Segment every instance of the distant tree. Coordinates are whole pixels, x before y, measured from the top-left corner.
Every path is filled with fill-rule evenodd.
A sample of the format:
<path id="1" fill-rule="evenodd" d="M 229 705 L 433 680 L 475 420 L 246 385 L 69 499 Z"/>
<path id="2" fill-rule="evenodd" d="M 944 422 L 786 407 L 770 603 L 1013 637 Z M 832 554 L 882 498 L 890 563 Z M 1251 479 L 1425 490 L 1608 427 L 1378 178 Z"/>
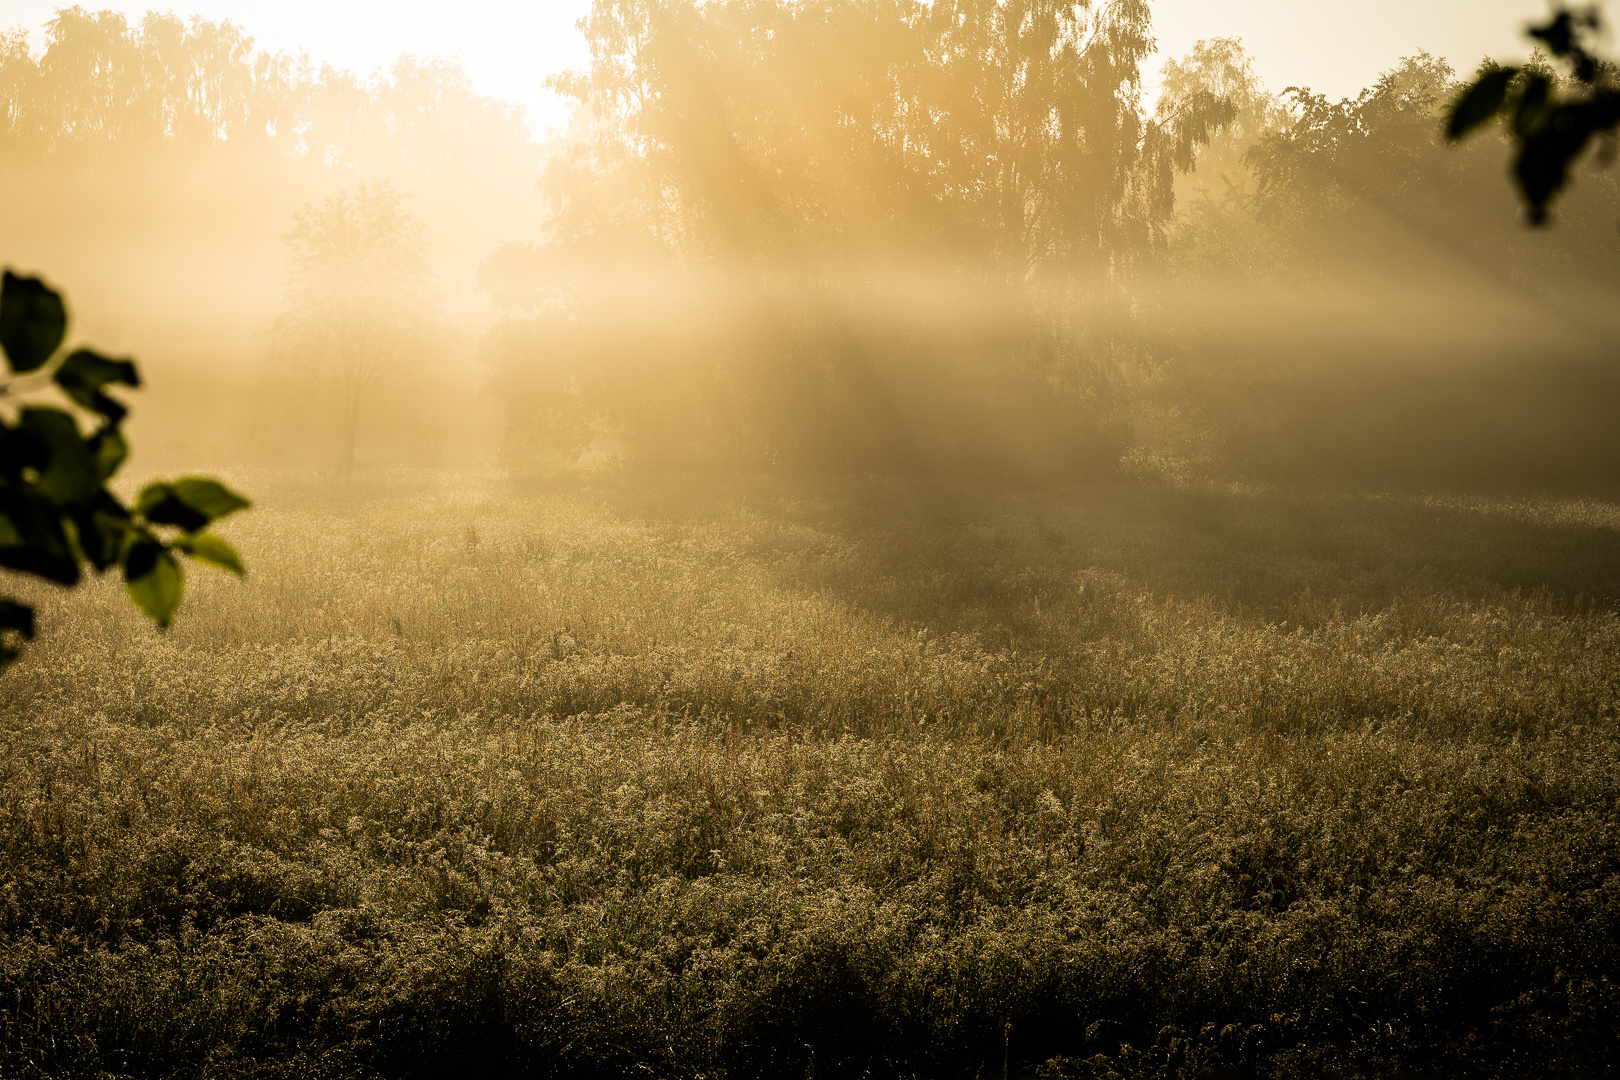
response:
<path id="1" fill-rule="evenodd" d="M 1230 122 L 1220 131 L 1212 132 L 1205 147 L 1188 140 L 1187 149 L 1196 153 L 1198 174 L 1207 189 L 1210 181 L 1219 181 L 1239 189 L 1249 186 L 1242 154 L 1262 137 L 1283 128 L 1291 118 L 1279 100 L 1266 90 L 1239 38 L 1219 37 L 1199 40 L 1182 59 L 1167 61 L 1161 73 L 1161 94 L 1154 113 L 1161 124 L 1167 124 L 1180 114 L 1198 111 L 1200 101 L 1223 100 L 1231 106 Z"/>
<path id="2" fill-rule="evenodd" d="M 1620 240 L 1612 226 L 1620 191 L 1611 181 L 1596 183 L 1566 210 L 1573 225 L 1559 245 L 1544 244 L 1511 221 L 1511 196 L 1492 173 L 1496 149 L 1484 140 L 1460 147 L 1447 145 L 1446 128 L 1463 88 L 1445 61 L 1423 53 L 1404 59 L 1358 95 L 1335 102 L 1306 88 L 1290 87 L 1284 93 L 1292 119 L 1249 150 L 1244 158 L 1258 181 L 1254 212 L 1289 258 L 1320 267 L 1343 266 L 1349 256 L 1374 259 L 1397 257 L 1384 247 L 1387 227 L 1397 224 L 1402 233 L 1465 260 L 1487 276 L 1540 289 L 1558 281 L 1587 281 L 1614 276 Z"/>
<path id="3" fill-rule="evenodd" d="M 1246 157 L 1259 179 L 1262 199 L 1274 216 L 1312 216 L 1326 220 L 1342 219 L 1348 202 L 1367 202 L 1409 217 L 1418 203 L 1454 203 L 1458 181 L 1470 175 L 1458 162 L 1442 153 L 1435 130 L 1438 118 L 1454 86 L 1452 69 L 1443 60 L 1422 52 L 1403 60 L 1357 96 L 1335 102 L 1302 86 L 1284 90 L 1291 121 L 1253 147 Z"/>
<path id="4" fill-rule="evenodd" d="M 1161 120 L 1142 116 L 1140 63 L 1153 51 L 1150 5 L 1139 0 L 725 0 L 596 0 L 582 25 L 591 63 L 551 82 L 590 119 L 586 137 L 550 163 L 543 185 L 554 211 L 543 246 L 505 251 L 487 264 L 483 283 L 500 301 L 539 312 L 528 346 L 513 332 L 496 342 L 503 365 L 546 367 L 545 379 L 514 371 L 506 386 L 577 388 L 586 415 L 618 423 L 644 459 L 702 458 L 879 468 L 969 456 L 970 427 L 1001 431 L 988 412 L 1053 417 L 1094 462 L 1110 439 L 1090 437 L 1109 382 L 1126 361 L 1142 283 L 1164 252 L 1176 172 L 1234 113 L 1216 93 L 1194 92 Z M 629 318 L 592 295 L 592 280 L 643 293 Z M 971 306 L 974 341 L 933 335 Z M 702 312 L 681 306 L 658 321 L 662 299 L 689 286 Z M 553 411 L 526 404 L 519 419 L 526 424 Z M 580 429 L 548 422 L 547 439 Z M 642 339 L 666 341 L 651 356 Z M 680 363 L 685 373 L 660 383 Z"/>
<path id="5" fill-rule="evenodd" d="M 44 50 L 36 59 L 21 32 L 9 32 L 0 42 L 0 131 L 15 151 L 105 150 L 111 147 L 165 143 L 204 146 L 266 138 L 285 102 L 286 65 L 261 55 L 256 64 L 251 41 L 231 22 L 212 23 L 195 16 L 188 24 L 171 14 L 150 13 L 134 28 L 116 11 L 89 12 L 75 5 L 60 9 L 47 26 Z"/>
<path id="6" fill-rule="evenodd" d="M 1230 103 L 1233 111 L 1231 122 L 1211 135 L 1207 145 L 1190 147 L 1196 156 L 1193 170 L 1176 179 L 1176 215 L 1167 251 L 1169 278 L 1185 272 L 1229 274 L 1233 264 L 1251 271 L 1274 268 L 1280 255 L 1271 235 L 1255 221 L 1257 181 L 1246 154 L 1262 139 L 1285 129 L 1293 119 L 1279 98 L 1265 88 L 1239 38 L 1200 39 L 1183 57 L 1166 62 L 1161 74 L 1161 95 L 1154 112 L 1162 124 L 1185 109 L 1202 93 Z M 1176 304 L 1175 289 L 1163 295 L 1164 303 Z"/>
<path id="7" fill-rule="evenodd" d="M 352 474 L 358 428 L 365 402 L 380 383 L 422 353 L 430 335 L 430 319 L 435 300 L 420 222 L 405 212 L 400 195 L 387 184 L 361 184 L 354 195 L 343 193 L 317 207 L 308 204 L 294 216 L 293 227 L 284 235 L 288 256 L 283 311 L 272 332 L 277 362 L 309 376 L 315 390 L 335 410 L 341 443 L 340 473 L 346 479 Z"/>
<path id="8" fill-rule="evenodd" d="M 861 255 L 922 256 L 1017 282 L 1053 270 L 1130 267 L 1150 255 L 1170 212 L 1173 169 L 1190 166 L 1192 149 L 1233 119 L 1232 104 L 1212 93 L 1192 92 L 1164 119 L 1143 121 L 1139 110 L 1140 63 L 1153 49 L 1150 11 L 1141 0 L 951 1 L 932 5 L 662 0 L 598 0 L 581 24 L 593 57 L 588 69 L 558 76 L 551 85 L 597 117 L 592 142 L 552 166 L 547 188 L 559 210 L 553 226 L 557 239 L 609 238 L 620 247 L 628 221 L 687 258 L 751 258 Z"/>
<path id="9" fill-rule="evenodd" d="M 1594 8 L 1576 11 L 1560 8 L 1549 21 L 1527 30 L 1566 71 L 1561 76 L 1547 64 L 1501 65 L 1488 61 L 1457 97 L 1446 118 L 1445 135 L 1454 142 L 1500 118 L 1515 142 L 1513 174 L 1531 224 L 1545 224 L 1550 204 L 1566 184 L 1572 163 L 1596 140 L 1601 139 L 1600 151 L 1605 162 L 1613 160 L 1620 119 L 1620 67 L 1594 54 L 1589 44 L 1602 27 L 1598 11 Z"/>
<path id="10" fill-rule="evenodd" d="M 60 8 L 46 27 L 43 47 L 36 55 L 23 28 L 0 30 L 0 151 L 7 166 L 44 156 L 103 155 L 111 151 L 163 147 L 236 153 L 270 147 L 280 168 L 302 164 L 320 172 L 408 177 L 420 196 L 425 186 L 457 191 L 466 203 L 469 188 L 487 199 L 493 189 L 516 187 L 529 195 L 541 155 L 524 125 L 521 108 L 476 94 L 465 72 L 453 61 L 400 58 L 386 76 L 362 78 L 280 53 L 255 52 L 253 39 L 234 23 L 150 12 L 134 24 L 116 11 L 91 12 L 76 6 Z"/>
<path id="11" fill-rule="evenodd" d="M 105 487 L 127 456 L 128 447 L 119 429 L 127 408 L 106 393 L 110 387 L 140 385 L 135 365 L 82 348 L 59 356 L 68 318 L 61 296 L 37 278 L 18 276 L 7 270 L 0 290 L 0 342 L 10 374 L 0 388 L 0 400 L 9 416 L 0 416 L 0 566 L 68 586 L 78 583 L 84 562 L 98 573 L 119 566 L 130 597 L 161 627 L 169 626 L 181 598 L 183 581 L 175 552 L 240 575 L 245 569 L 228 542 L 204 529 L 214 521 L 250 504 L 215 480 L 197 477 L 149 484 L 129 507 Z M 27 604 L 0 598 L 0 667 L 18 658 L 21 639 L 34 637 L 34 611 Z M 62 393 L 77 411 L 30 403 L 31 396 L 50 389 Z M 95 427 L 87 436 L 80 430 L 78 416 L 91 416 Z"/>

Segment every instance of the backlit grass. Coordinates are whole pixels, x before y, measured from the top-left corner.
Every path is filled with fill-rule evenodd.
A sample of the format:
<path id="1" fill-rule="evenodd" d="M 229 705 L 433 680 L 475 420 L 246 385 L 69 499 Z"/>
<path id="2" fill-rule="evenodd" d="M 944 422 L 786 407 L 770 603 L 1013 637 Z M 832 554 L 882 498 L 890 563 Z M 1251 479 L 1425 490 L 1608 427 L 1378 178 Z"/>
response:
<path id="1" fill-rule="evenodd" d="M 1232 488 L 1017 491 L 912 482 L 518 486 L 489 477 L 402 475 L 337 492 L 263 474 L 233 478 L 262 503 L 228 528 L 253 571 L 245 583 L 193 574 L 179 623 L 164 636 L 143 624 L 110 581 L 68 595 L 37 590 L 44 635 L 0 682 L 0 1075 L 590 1075 L 1197 1076 L 1221 1069 L 1265 1076 L 1606 1073 L 1620 1027 L 1620 746 L 1615 737 L 1620 684 L 1620 509 L 1610 502 L 1402 496 Z"/>

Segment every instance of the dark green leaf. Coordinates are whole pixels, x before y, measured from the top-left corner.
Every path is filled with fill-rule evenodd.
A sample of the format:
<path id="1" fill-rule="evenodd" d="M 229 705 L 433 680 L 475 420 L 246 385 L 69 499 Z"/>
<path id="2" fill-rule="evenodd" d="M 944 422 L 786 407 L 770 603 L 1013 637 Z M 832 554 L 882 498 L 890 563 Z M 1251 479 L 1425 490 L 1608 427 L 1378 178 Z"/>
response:
<path id="1" fill-rule="evenodd" d="M 1551 82 L 1547 77 L 1533 72 L 1528 78 L 1514 113 L 1513 126 L 1515 133 L 1522 138 L 1532 135 L 1543 126 L 1551 89 Z"/>
<path id="2" fill-rule="evenodd" d="M 7 599 L 0 599 L 0 630 L 17 631 L 24 639 L 32 639 L 35 631 L 34 610 L 30 606 Z"/>
<path id="3" fill-rule="evenodd" d="M 104 388 L 111 384 L 121 384 L 133 387 L 141 385 L 134 363 L 127 360 L 111 360 L 89 350 L 80 349 L 70 354 L 55 371 L 54 380 L 73 401 L 85 408 L 99 413 L 114 423 L 126 416 L 127 408 L 105 394 Z"/>
<path id="4" fill-rule="evenodd" d="M 155 482 L 143 489 L 138 498 L 135 507 L 136 512 L 150 522 L 155 524 L 176 525 L 189 533 L 205 527 L 209 521 L 207 517 L 181 499 L 172 484 L 164 482 Z"/>
<path id="5" fill-rule="evenodd" d="M 1533 225 L 1546 222 L 1548 206 L 1567 181 L 1570 164 L 1584 148 L 1592 133 L 1585 125 L 1574 121 L 1567 123 L 1550 123 L 1522 140 L 1518 156 L 1514 163 L 1514 173 L 1527 207 L 1527 215 Z M 1564 119 L 1572 110 L 1566 107 L 1559 109 L 1557 119 Z"/>
<path id="6" fill-rule="evenodd" d="M 180 570 L 173 557 L 163 545 L 150 537 L 141 537 L 130 545 L 124 556 L 124 567 L 127 591 L 135 603 L 154 620 L 161 629 L 170 625 L 181 598 L 183 582 Z"/>
<path id="7" fill-rule="evenodd" d="M 154 483 L 143 490 L 136 504 L 136 511 L 152 523 L 175 525 L 188 532 L 195 532 L 211 522 L 250 505 L 249 501 L 214 480 L 203 478 L 185 478 L 169 483 Z"/>
<path id="8" fill-rule="evenodd" d="M 6 270 L 0 292 L 0 344 L 14 372 L 23 373 L 34 371 L 48 360 L 60 345 L 66 330 L 66 312 L 60 296 L 37 278 L 20 277 Z"/>
<path id="9" fill-rule="evenodd" d="M 63 507 L 91 502 L 102 489 L 102 473 L 92 448 L 85 443 L 72 416 L 58 409 L 42 408 L 24 408 L 19 419 L 18 428 L 37 436 L 49 449 L 50 461 L 42 471 L 38 486 L 42 493 Z"/>
<path id="10" fill-rule="evenodd" d="M 0 485 L 0 515 L 10 527 L 4 539 L 12 541 L 0 546 L 0 566 L 40 576 L 65 585 L 75 585 L 80 578 L 79 561 L 63 528 L 61 510 L 37 491 L 12 485 Z"/>
<path id="11" fill-rule="evenodd" d="M 27 605 L 10 600 L 0 599 L 0 668 L 8 665 L 19 657 L 20 651 L 10 636 L 13 632 L 23 640 L 33 639 L 35 629 L 34 610 Z"/>
<path id="12" fill-rule="evenodd" d="M 128 512 L 115 498 L 104 492 L 93 506 L 75 510 L 69 515 L 81 553 L 100 572 L 117 562 L 131 529 Z"/>
<path id="13" fill-rule="evenodd" d="M 1570 12 L 1566 10 L 1558 12 L 1554 18 L 1545 24 L 1530 27 L 1527 32 L 1530 37 L 1542 41 L 1554 57 L 1561 57 L 1567 55 L 1574 44 L 1577 30 L 1574 18 Z"/>
<path id="14" fill-rule="evenodd" d="M 245 568 L 235 550 L 222 537 L 209 533 L 196 533 L 178 537 L 171 546 L 187 553 L 197 560 L 234 573 L 240 576 L 245 575 Z"/>
<path id="15" fill-rule="evenodd" d="M 1482 75 L 1455 103 L 1447 119 L 1445 131 L 1448 139 L 1459 139 L 1475 128 L 1492 120 L 1502 109 L 1511 82 L 1519 73 L 1516 67 L 1501 67 Z"/>
<path id="16" fill-rule="evenodd" d="M 49 466 L 50 452 L 48 445 L 34 433 L 13 428 L 0 421 L 0 475 L 14 483 L 24 482 L 25 474 L 30 470 L 37 473 Z"/>
<path id="17" fill-rule="evenodd" d="M 95 459 L 103 482 L 112 477 L 128 455 L 128 446 L 117 427 L 109 425 L 99 430 L 89 441 L 90 450 Z"/>
<path id="18" fill-rule="evenodd" d="M 175 491 L 183 501 L 207 516 L 210 521 L 218 520 L 238 510 L 245 509 L 251 505 L 247 499 L 225 487 L 217 481 L 207 478 L 183 478 L 174 482 Z"/>

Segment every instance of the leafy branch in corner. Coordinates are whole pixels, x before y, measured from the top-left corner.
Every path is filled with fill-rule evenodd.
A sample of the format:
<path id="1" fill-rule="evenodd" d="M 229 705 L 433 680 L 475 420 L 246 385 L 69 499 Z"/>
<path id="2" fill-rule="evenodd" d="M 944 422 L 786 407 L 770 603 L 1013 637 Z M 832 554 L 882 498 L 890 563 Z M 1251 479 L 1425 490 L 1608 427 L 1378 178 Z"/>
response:
<path id="1" fill-rule="evenodd" d="M 130 452 L 120 428 L 128 409 L 106 392 L 116 386 L 138 387 L 141 383 L 133 361 L 110 359 L 86 348 L 58 356 L 67 331 L 67 314 L 61 295 L 38 279 L 6 272 L 0 288 L 0 343 L 10 374 L 0 386 L 0 398 L 8 407 L 0 418 L 0 566 L 68 586 L 77 585 L 86 562 L 97 574 L 118 566 L 133 602 L 161 627 L 170 625 L 182 596 L 183 577 L 175 552 L 240 575 L 246 572 L 238 555 L 224 539 L 205 530 L 210 524 L 250 503 L 212 478 L 191 478 L 149 484 L 129 507 L 105 487 Z M 34 610 L 16 599 L 0 598 L 0 667 L 18 658 L 21 641 L 35 636 Z M 93 417 L 94 430 L 84 435 L 75 411 L 26 403 L 25 396 L 55 387 L 79 410 Z"/>
<path id="2" fill-rule="evenodd" d="M 1620 125 L 1620 73 L 1613 62 L 1597 57 L 1587 45 L 1602 27 L 1597 9 L 1572 10 L 1559 10 L 1547 23 L 1530 27 L 1528 34 L 1569 71 L 1562 80 L 1548 67 L 1486 64 L 1453 104 L 1445 123 L 1446 138 L 1455 141 L 1500 117 L 1515 141 L 1514 177 L 1525 203 L 1530 222 L 1539 225 L 1546 221 L 1548 206 L 1567 181 L 1570 166 L 1594 138 L 1602 138 L 1605 164 L 1614 157 L 1616 130 Z"/>

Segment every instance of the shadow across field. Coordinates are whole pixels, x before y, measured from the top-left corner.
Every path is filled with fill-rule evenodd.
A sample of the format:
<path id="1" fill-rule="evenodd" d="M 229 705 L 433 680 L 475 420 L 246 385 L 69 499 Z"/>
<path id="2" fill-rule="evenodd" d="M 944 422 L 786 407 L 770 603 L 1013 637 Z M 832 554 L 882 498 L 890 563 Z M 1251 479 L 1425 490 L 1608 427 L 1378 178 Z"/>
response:
<path id="1" fill-rule="evenodd" d="M 935 724 L 993 739 L 1051 738 L 1095 723 L 1238 724 L 1243 730 L 1292 733 L 1353 729 L 1396 720 L 1432 737 L 1512 740 L 1606 719 L 1617 675 L 1614 600 L 1620 593 L 1620 515 L 1611 503 L 1229 487 L 1155 489 L 1121 485 L 1036 491 L 893 480 L 713 489 L 689 497 L 677 488 L 616 491 L 605 508 L 655 543 L 682 544 L 701 534 L 751 574 L 753 615 L 715 609 L 714 626 L 772 625 L 765 604 L 818 604 L 843 613 L 836 633 L 785 620 L 747 646 L 788 672 L 779 709 L 753 721 L 868 734 Z"/>
<path id="2" fill-rule="evenodd" d="M 756 522 L 750 536 L 754 554 L 776 566 L 785 581 L 824 590 L 874 613 L 945 630 L 1005 627 L 1018 640 L 1033 629 L 1020 617 L 1042 593 L 1069 590 L 1083 572 L 1117 577 L 1122 586 L 1160 598 L 1204 601 L 1241 618 L 1312 626 L 1327 618 L 1371 613 L 1417 596 L 1467 603 L 1494 602 L 1518 592 L 1567 611 L 1611 607 L 1620 597 L 1620 504 L 1594 499 L 1541 499 L 1351 492 L 1230 485 L 1166 488 L 1114 485 L 1031 491 L 945 481 L 874 479 L 782 485 L 675 487 L 617 493 L 609 502 L 625 518 L 670 524 L 711 520 L 739 507 Z"/>

